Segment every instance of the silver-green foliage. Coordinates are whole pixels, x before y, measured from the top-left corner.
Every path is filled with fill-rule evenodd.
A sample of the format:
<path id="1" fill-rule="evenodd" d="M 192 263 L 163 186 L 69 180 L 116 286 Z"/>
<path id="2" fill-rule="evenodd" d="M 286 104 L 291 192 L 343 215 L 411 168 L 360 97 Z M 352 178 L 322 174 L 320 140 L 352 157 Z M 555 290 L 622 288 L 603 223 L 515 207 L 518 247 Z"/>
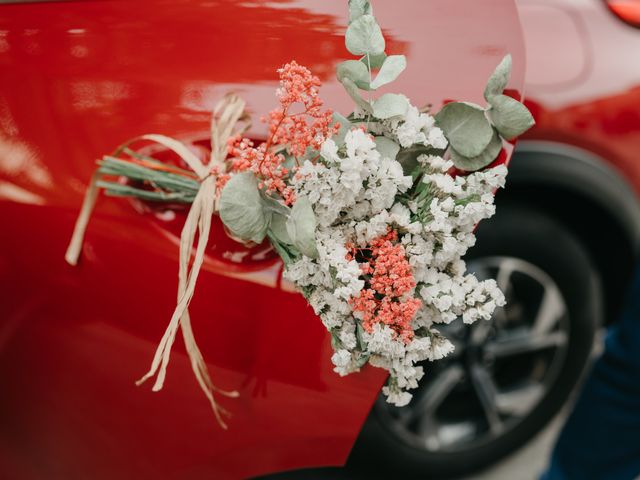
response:
<path id="1" fill-rule="evenodd" d="M 386 94 L 376 100 L 371 99 L 368 93 L 366 101 L 359 90 L 370 92 L 390 83 L 396 79 L 406 68 L 406 59 L 404 55 L 393 55 L 387 56 L 385 52 L 385 40 L 381 30 L 375 18 L 369 0 L 349 0 L 349 15 L 350 23 L 345 35 L 346 49 L 354 55 L 359 56 L 359 60 L 348 60 L 340 64 L 337 69 L 337 76 L 347 92 L 361 110 L 371 118 L 382 120 L 405 114 L 409 104 L 405 96 L 395 94 Z M 374 79 L 372 70 L 379 70 Z"/>
<path id="2" fill-rule="evenodd" d="M 253 172 L 242 172 L 232 176 L 223 189 L 220 197 L 219 210 L 221 219 L 232 234 L 244 240 L 259 243 L 263 241 L 267 233 L 272 213 L 266 209 L 258 186 L 258 182 Z"/>
<path id="3" fill-rule="evenodd" d="M 315 231 L 316 229 L 316 220 L 314 212 L 310 202 L 307 197 L 302 196 L 297 199 L 292 207 L 290 216 L 286 222 L 286 229 L 291 240 L 291 244 L 303 254 L 312 258 L 316 258 L 318 254 L 316 247 Z"/>
<path id="4" fill-rule="evenodd" d="M 503 139 L 510 140 L 520 135 L 533 126 L 534 120 L 527 108 L 519 101 L 503 94 L 510 77 L 512 62 L 511 55 L 506 55 L 490 76 L 484 91 L 484 96 L 488 104 L 486 108 L 465 102 L 452 102 L 445 105 L 435 117 L 438 125 L 449 142 L 451 159 L 458 168 L 468 171 L 473 171 L 481 169 L 492 163 L 500 153 Z"/>

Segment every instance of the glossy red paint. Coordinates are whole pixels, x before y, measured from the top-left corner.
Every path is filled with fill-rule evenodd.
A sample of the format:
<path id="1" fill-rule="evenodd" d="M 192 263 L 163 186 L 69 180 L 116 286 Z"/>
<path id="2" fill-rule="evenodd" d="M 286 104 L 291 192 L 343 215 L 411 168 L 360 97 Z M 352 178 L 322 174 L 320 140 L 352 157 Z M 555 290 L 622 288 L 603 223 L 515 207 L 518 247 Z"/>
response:
<path id="1" fill-rule="evenodd" d="M 282 263 L 263 245 L 249 251 L 227 238 L 217 220 L 192 309 L 193 327 L 216 384 L 223 388 L 240 390 L 240 399 L 221 401 L 233 414 L 228 432 L 220 430 L 192 375 L 181 341 L 175 344 L 165 389 L 156 394 L 133 383 L 146 369 L 174 306 L 179 232 L 185 212 L 158 212 L 127 201 L 102 198 L 90 226 L 81 264 L 76 269 L 64 264 L 63 255 L 95 159 L 130 137 L 153 131 L 191 140 L 206 139 L 210 109 L 226 90 L 239 90 L 255 115 L 253 136 L 262 137 L 265 129 L 256 119 L 275 105 L 276 68 L 292 58 L 308 66 L 327 82 L 323 94 L 330 106 L 346 111 L 351 103 L 332 77 L 335 64 L 348 55 L 343 46 L 346 1 L 234 1 L 104 0 L 96 1 L 3 5 L 0 12 L 0 338 L 0 478 L 77 478 L 239 478 L 297 468 L 343 463 L 386 376 L 373 367 L 342 379 L 332 372 L 329 336 L 302 297 L 281 281 Z M 413 0 L 402 3 L 375 1 L 376 13 L 389 38 L 389 51 L 407 53 L 410 67 L 394 88 L 408 93 L 416 103 L 440 105 L 444 99 L 463 98 L 480 102 L 486 78 L 505 52 L 514 54 L 515 64 L 511 87 L 520 91 L 525 77 L 522 36 L 513 0 L 460 0 L 449 2 Z"/>

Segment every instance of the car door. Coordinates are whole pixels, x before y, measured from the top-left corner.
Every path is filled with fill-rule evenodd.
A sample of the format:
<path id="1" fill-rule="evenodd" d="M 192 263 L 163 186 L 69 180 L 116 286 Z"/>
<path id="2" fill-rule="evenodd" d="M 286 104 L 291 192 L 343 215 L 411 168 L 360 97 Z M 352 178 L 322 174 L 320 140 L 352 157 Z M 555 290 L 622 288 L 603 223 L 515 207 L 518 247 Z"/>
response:
<path id="1" fill-rule="evenodd" d="M 0 6 L 0 455 L 0 475 L 4 478 L 241 478 L 297 468 L 343 464 L 385 379 L 384 371 L 369 367 L 342 379 L 332 371 L 330 336 L 305 301 L 281 276 L 283 265 L 267 244 L 246 248 L 228 238 L 216 218 L 191 312 L 195 333 L 217 386 L 240 391 L 240 398 L 220 400 L 231 415 L 228 430 L 220 429 L 192 374 L 183 343 L 176 342 L 164 389 L 158 393 L 133 382 L 145 372 L 175 304 L 179 234 L 186 211 L 102 197 L 87 235 L 81 263 L 75 268 L 64 263 L 64 252 L 96 160 L 130 137 L 146 133 L 161 133 L 177 137 L 198 147 L 206 143 L 211 108 L 226 91 L 235 90 L 246 99 L 253 118 L 252 137 L 263 138 L 267 131 L 258 118 L 275 105 L 276 69 L 292 58 L 308 67 L 325 82 L 322 92 L 329 106 L 348 114 L 351 102 L 334 78 L 335 64 L 349 56 L 342 41 L 347 19 L 347 2 L 311 0 L 271 1 L 106 0 L 57 2 L 19 2 Z M 376 15 L 388 39 L 390 52 L 407 54 L 409 67 L 393 88 L 409 95 L 415 104 L 439 106 L 448 99 L 482 100 L 484 81 L 505 53 L 515 56 L 510 88 L 521 91 L 524 75 L 523 37 L 513 0 L 413 0 L 401 2 L 374 1 Z"/>

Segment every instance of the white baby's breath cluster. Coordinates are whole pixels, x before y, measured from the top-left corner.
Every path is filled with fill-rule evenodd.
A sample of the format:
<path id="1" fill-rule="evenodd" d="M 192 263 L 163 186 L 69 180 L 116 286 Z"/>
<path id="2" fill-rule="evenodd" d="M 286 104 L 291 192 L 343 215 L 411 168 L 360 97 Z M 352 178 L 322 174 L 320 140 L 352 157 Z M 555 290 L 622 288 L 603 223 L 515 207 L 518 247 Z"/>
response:
<path id="1" fill-rule="evenodd" d="M 408 148 L 417 145 L 443 150 L 447 147 L 448 143 L 441 129 L 436 126 L 434 117 L 425 113 L 421 113 L 416 106 L 409 105 L 406 115 L 402 117 L 392 117 L 372 125 L 371 130 L 377 134 L 386 136 L 396 141 L 403 148 Z M 367 116 L 363 112 L 359 112 L 363 119 Z"/>
<path id="2" fill-rule="evenodd" d="M 407 391 L 415 387 L 424 373 L 422 362 L 441 358 L 453 351 L 453 346 L 434 326 L 449 323 L 459 317 L 466 323 L 489 319 L 496 307 L 504 304 L 504 297 L 493 280 L 479 281 L 474 275 L 465 273 L 465 263 L 461 258 L 476 241 L 473 233 L 476 223 L 494 214 L 493 192 L 504 184 L 507 167 L 499 166 L 461 176 L 452 176 L 449 172 L 453 164 L 441 155 L 448 142 L 431 115 L 409 106 L 406 115 L 371 124 L 366 132 L 359 128 L 349 130 L 343 140 L 331 139 L 323 143 L 318 161 L 304 161 L 291 183 L 297 197 L 308 197 L 317 220 L 316 235 L 317 258 L 301 256 L 287 266 L 285 276 L 299 287 L 332 336 L 335 352 L 332 358 L 337 373 L 345 375 L 358 370 L 367 362 L 390 371 L 390 378 L 383 390 L 390 402 L 400 406 L 409 402 L 411 394 Z M 422 305 L 413 319 L 414 336 L 406 343 L 386 324 L 376 323 L 367 331 L 362 324 L 362 313 L 353 310 L 350 300 L 356 298 L 365 286 L 364 276 L 357 259 L 350 255 L 348 245 L 364 248 L 391 230 L 397 231 L 417 285 L 405 295 L 421 300 Z M 398 143 L 401 151 L 421 146 L 423 153 L 414 158 L 411 172 L 397 160 L 377 148 L 374 135 L 386 137 Z M 365 121 L 366 114 L 356 112 L 353 119 Z"/>

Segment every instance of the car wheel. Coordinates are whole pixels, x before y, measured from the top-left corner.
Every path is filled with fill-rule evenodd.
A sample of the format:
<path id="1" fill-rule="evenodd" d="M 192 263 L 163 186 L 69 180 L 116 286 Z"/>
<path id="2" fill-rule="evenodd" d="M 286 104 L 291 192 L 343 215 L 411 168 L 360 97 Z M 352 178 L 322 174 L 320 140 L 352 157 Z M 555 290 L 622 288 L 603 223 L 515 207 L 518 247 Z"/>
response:
<path id="1" fill-rule="evenodd" d="M 465 326 L 459 319 L 441 329 L 455 344 L 455 352 L 445 359 L 424 365 L 426 373 L 410 404 L 400 409 L 387 404 L 382 397 L 376 403 L 354 449 L 350 463 L 357 468 L 366 465 L 401 473 L 406 477 L 455 477 L 486 467 L 526 443 L 559 411 L 580 378 L 589 357 L 596 329 L 602 318 L 600 281 L 585 249 L 567 227 L 545 214 L 521 205 L 504 205 L 494 218 L 481 224 L 477 234 L 477 245 L 467 255 L 467 267 L 480 278 L 495 278 L 506 296 L 508 305 L 497 310 L 491 320 Z"/>

